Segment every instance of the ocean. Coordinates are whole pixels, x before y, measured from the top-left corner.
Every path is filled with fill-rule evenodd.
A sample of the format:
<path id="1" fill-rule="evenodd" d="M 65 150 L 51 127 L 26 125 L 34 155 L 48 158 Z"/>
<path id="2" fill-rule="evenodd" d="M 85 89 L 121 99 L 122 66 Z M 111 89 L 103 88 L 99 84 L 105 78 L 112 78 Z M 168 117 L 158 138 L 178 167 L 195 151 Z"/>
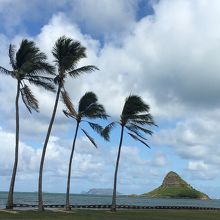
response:
<path id="1" fill-rule="evenodd" d="M 141 198 L 137 198 L 129 197 L 125 195 L 118 195 L 117 198 L 117 205 L 126 205 L 149 206 L 188 206 L 203 207 L 220 208 L 220 199 L 207 200 L 185 199 L 163 199 Z M 72 205 L 111 205 L 111 196 L 103 195 L 97 195 L 75 194 L 70 194 L 70 200 Z M 30 204 L 37 205 L 37 193 L 27 192 L 14 192 L 14 203 Z M 60 205 L 65 204 L 65 194 L 61 193 L 44 193 L 43 197 L 44 199 L 44 205 L 49 204 Z M 0 208 L 5 208 L 7 197 L 7 192 L 0 192 Z"/>

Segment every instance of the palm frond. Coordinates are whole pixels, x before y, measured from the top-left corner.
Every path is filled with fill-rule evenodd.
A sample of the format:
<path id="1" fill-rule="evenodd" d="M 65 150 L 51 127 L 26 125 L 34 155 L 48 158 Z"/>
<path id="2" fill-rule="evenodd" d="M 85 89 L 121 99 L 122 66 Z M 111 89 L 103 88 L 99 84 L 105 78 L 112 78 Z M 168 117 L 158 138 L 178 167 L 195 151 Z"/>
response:
<path id="1" fill-rule="evenodd" d="M 135 140 L 136 140 L 140 142 L 149 148 L 150 148 L 150 146 L 138 137 L 135 135 L 131 133 L 127 133 Z"/>
<path id="2" fill-rule="evenodd" d="M 98 100 L 96 95 L 92 92 L 86 92 L 84 96 L 80 99 L 78 109 L 79 114 L 83 117 L 94 118 L 92 119 L 98 118 L 107 119 L 108 115 L 107 115 L 103 106 L 97 102 Z"/>
<path id="3" fill-rule="evenodd" d="M 30 79 L 39 80 L 43 81 L 54 82 L 54 78 L 48 76 L 36 75 L 28 74 L 30 75 L 27 75 L 26 74 L 25 79 L 29 80 Z"/>
<path id="4" fill-rule="evenodd" d="M 102 134 L 103 129 L 102 126 L 96 123 L 88 122 L 88 123 L 93 130 L 99 134 Z"/>
<path id="5" fill-rule="evenodd" d="M 22 89 L 20 90 L 21 92 L 22 99 L 25 105 L 29 111 L 31 114 L 33 109 L 34 110 L 38 112 L 39 110 L 38 101 L 32 93 L 30 89 L 27 85 L 24 85 Z"/>
<path id="6" fill-rule="evenodd" d="M 129 123 L 132 128 L 136 130 L 140 130 L 146 134 L 152 135 L 153 133 L 154 132 L 150 130 L 142 127 L 136 124 L 130 123 Z"/>
<path id="7" fill-rule="evenodd" d="M 147 138 L 143 137 L 141 133 L 140 133 L 138 129 L 133 126 L 129 125 L 124 126 L 131 132 L 132 132 L 137 136 L 145 140 L 147 140 Z"/>
<path id="8" fill-rule="evenodd" d="M 129 120 L 132 122 L 136 124 L 145 125 L 151 125 L 149 126 L 153 125 L 156 126 L 156 125 L 152 116 L 149 112 L 148 114 L 136 114 L 129 117 Z"/>
<path id="9" fill-rule="evenodd" d="M 92 105 L 98 101 L 97 96 L 96 97 L 95 93 L 91 92 L 86 92 L 82 97 L 79 102 L 78 110 L 79 114 L 80 112 L 84 112 Z"/>
<path id="10" fill-rule="evenodd" d="M 77 117 L 77 112 L 76 112 L 69 96 L 68 92 L 65 90 L 64 90 L 61 92 L 63 101 L 65 105 L 69 112 L 69 114 L 73 116 L 73 117 Z"/>
<path id="11" fill-rule="evenodd" d="M 33 41 L 26 40 L 28 39 L 23 39 L 18 50 L 16 54 L 16 58 L 17 68 L 22 68 L 23 64 L 24 66 L 26 62 L 28 62 L 32 63 L 32 61 L 40 58 L 40 60 L 45 59 L 46 59 L 46 55 L 42 53 L 40 53 L 39 48 L 38 49 Z"/>
<path id="12" fill-rule="evenodd" d="M 28 74 L 33 75 L 46 74 L 55 75 L 55 67 L 47 62 L 45 61 L 47 60 L 37 60 L 30 62 L 26 62 L 22 67 L 26 72 Z"/>
<path id="13" fill-rule="evenodd" d="M 103 119 L 107 119 L 107 117 L 109 117 L 106 113 L 104 108 L 103 105 L 95 103 L 91 104 L 84 112 L 81 112 L 81 114 L 83 117 L 87 117 L 93 119 L 99 118 Z"/>
<path id="14" fill-rule="evenodd" d="M 115 122 L 112 122 L 106 126 L 102 131 L 101 136 L 104 137 L 105 140 L 109 141 L 110 139 L 110 135 L 109 135 L 111 131 L 115 125 Z"/>
<path id="15" fill-rule="evenodd" d="M 81 129 L 84 133 L 86 136 L 95 147 L 97 148 L 97 145 L 94 140 L 85 130 L 81 128 Z"/>
<path id="16" fill-rule="evenodd" d="M 15 54 L 15 46 L 11 44 L 9 46 L 9 55 L 10 63 L 14 71 L 16 69 L 16 65 Z"/>
<path id="17" fill-rule="evenodd" d="M 35 43 L 26 39 L 22 40 L 20 47 L 16 54 L 16 68 L 20 70 L 19 72 L 24 75 L 25 74 L 29 74 L 36 75 L 40 73 L 53 74 L 54 74 L 55 68 L 47 62 L 47 58 L 45 54 L 41 52 L 40 51 L 38 47 L 36 47 Z"/>
<path id="18" fill-rule="evenodd" d="M 92 72 L 96 70 L 100 70 L 95 66 L 91 65 L 86 65 L 88 66 L 84 66 L 73 70 L 67 73 L 72 77 L 77 77 L 82 74 L 84 73 L 88 73 Z"/>
<path id="19" fill-rule="evenodd" d="M 77 118 L 75 117 L 67 110 L 63 110 L 63 112 L 65 115 L 65 116 L 69 118 L 70 117 L 74 118 L 75 119 Z"/>
<path id="20" fill-rule="evenodd" d="M 58 67 L 61 72 L 72 71 L 76 66 L 79 60 L 86 57 L 86 52 L 85 54 L 86 48 L 81 45 L 80 42 L 74 40 L 65 36 L 61 36 L 56 42 L 54 47 L 53 48 L 52 53 L 55 58 L 55 62 L 57 63 Z"/>
<path id="21" fill-rule="evenodd" d="M 59 84 L 60 80 L 60 76 L 58 75 L 54 78 L 54 82 L 57 86 Z"/>
<path id="22" fill-rule="evenodd" d="M 34 85 L 38 87 L 41 87 L 49 91 L 55 92 L 56 90 L 54 85 L 55 84 L 49 81 L 47 81 L 43 80 L 45 81 L 38 79 L 40 80 L 38 80 L 34 78 L 29 78 L 28 81 L 29 83 Z"/>
<path id="23" fill-rule="evenodd" d="M 140 96 L 135 95 L 131 95 L 126 98 L 125 102 L 121 116 L 122 121 L 123 120 L 127 120 L 134 115 L 142 113 L 147 113 L 149 110 L 149 105 L 148 105 L 145 103 L 144 102 Z"/>
<path id="24" fill-rule="evenodd" d="M 4 74 L 9 75 L 13 77 L 15 77 L 14 72 L 12 71 L 10 71 L 1 66 L 0 67 L 0 72 Z"/>
<path id="25" fill-rule="evenodd" d="M 156 125 L 154 121 L 149 121 L 137 119 L 133 119 L 128 121 L 138 125 L 142 125 L 157 126 L 158 127 L 157 123 Z"/>

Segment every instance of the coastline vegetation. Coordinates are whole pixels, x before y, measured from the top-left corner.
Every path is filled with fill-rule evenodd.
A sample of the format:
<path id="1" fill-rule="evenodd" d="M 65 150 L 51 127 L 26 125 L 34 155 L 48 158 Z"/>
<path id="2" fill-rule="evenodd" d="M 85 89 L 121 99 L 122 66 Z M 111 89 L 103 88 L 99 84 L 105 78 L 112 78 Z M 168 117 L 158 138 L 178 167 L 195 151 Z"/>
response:
<path id="1" fill-rule="evenodd" d="M 129 195 L 132 197 L 139 197 L 158 198 L 171 198 L 178 199 L 176 198 L 187 199 L 195 199 L 206 200 L 210 199 L 207 195 L 195 189 L 189 184 L 185 181 L 176 173 L 172 171 L 165 176 L 165 177 L 161 186 L 147 193 L 146 193 L 139 195 Z"/>
<path id="2" fill-rule="evenodd" d="M 141 194 L 140 197 L 158 198 L 184 198 L 201 199 L 208 199 L 206 195 L 196 190 L 191 188 L 181 187 L 169 187 L 165 188 L 160 186 L 156 189 L 148 193 Z"/>

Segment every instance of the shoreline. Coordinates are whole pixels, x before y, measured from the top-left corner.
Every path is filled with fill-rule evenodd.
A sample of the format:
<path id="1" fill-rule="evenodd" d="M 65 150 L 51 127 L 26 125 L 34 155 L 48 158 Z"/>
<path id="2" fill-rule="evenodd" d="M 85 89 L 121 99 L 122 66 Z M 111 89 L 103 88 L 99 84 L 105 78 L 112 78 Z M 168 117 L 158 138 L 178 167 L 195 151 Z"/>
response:
<path id="1" fill-rule="evenodd" d="M 116 206 L 118 210 L 216 210 L 220 211 L 220 206 L 219 208 L 213 207 L 209 207 L 189 206 L 144 206 L 126 205 L 118 205 Z M 76 210 L 80 209 L 81 210 L 109 210 L 111 207 L 111 205 L 73 205 L 71 206 L 72 210 Z M 19 211 L 36 210 L 37 212 L 38 205 L 20 204 L 15 204 L 14 209 L 12 210 L 8 210 L 4 208 L 0 208 L 0 211 Z M 64 210 L 65 206 L 66 205 L 44 205 L 44 208 L 47 210 Z"/>

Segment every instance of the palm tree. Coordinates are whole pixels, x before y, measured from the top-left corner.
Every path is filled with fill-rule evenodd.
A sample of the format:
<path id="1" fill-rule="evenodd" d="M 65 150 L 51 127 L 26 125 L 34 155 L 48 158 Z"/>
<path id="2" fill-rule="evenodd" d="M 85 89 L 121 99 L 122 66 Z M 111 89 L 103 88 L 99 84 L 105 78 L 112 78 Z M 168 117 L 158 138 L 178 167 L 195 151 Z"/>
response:
<path id="1" fill-rule="evenodd" d="M 107 117 L 104 107 L 97 102 L 98 100 L 96 96 L 93 92 L 87 92 L 80 100 L 78 106 L 78 112 L 76 112 L 72 104 L 66 91 L 65 90 L 62 94 L 64 102 L 68 110 L 64 110 L 64 114 L 68 117 L 69 117 L 73 118 L 76 122 L 76 128 L 72 146 L 72 148 L 70 156 L 68 172 L 67 184 L 66 197 L 66 210 L 70 210 L 71 208 L 69 198 L 70 188 L 70 184 L 71 172 L 72 162 L 75 146 L 77 136 L 79 127 L 81 128 L 81 129 L 86 136 L 92 144 L 96 147 L 97 147 L 97 145 L 94 140 L 88 133 L 88 132 L 80 127 L 80 126 L 81 122 L 85 122 L 96 132 L 101 135 L 103 130 L 101 126 L 99 124 L 90 122 L 91 121 L 84 120 L 85 118 L 94 119 L 107 119 L 108 115 Z"/>
<path id="2" fill-rule="evenodd" d="M 151 126 L 155 124 L 153 118 L 149 112 L 150 108 L 139 96 L 135 95 L 131 95 L 126 98 L 125 102 L 120 118 L 120 122 L 117 122 L 120 124 L 121 128 L 121 133 L 119 146 L 116 164 L 114 178 L 114 182 L 111 211 L 116 211 L 116 195 L 117 175 L 118 169 L 123 139 L 123 137 L 125 129 L 127 129 L 128 133 L 134 140 L 139 141 L 143 144 L 150 148 L 148 144 L 144 141 L 148 140 L 143 136 L 143 134 L 147 134 L 152 135 L 152 131 L 146 128 L 143 127 L 147 125 Z M 113 122 L 106 126 L 105 128 L 102 133 L 102 134 L 106 140 L 109 140 L 109 133 L 114 126 L 115 126 L 115 122 Z"/>
<path id="3" fill-rule="evenodd" d="M 65 80 L 67 76 L 74 77 L 74 78 L 80 76 L 81 74 L 91 72 L 99 69 L 92 65 L 88 65 L 77 68 L 77 64 L 81 59 L 86 57 L 86 48 L 81 45 L 78 41 L 75 41 L 70 38 L 64 36 L 59 38 L 56 42 L 54 47 L 52 53 L 55 58 L 55 62 L 58 68 L 58 73 L 54 80 L 57 86 L 57 92 L 54 106 L 51 119 L 49 125 L 48 129 L 43 148 L 41 159 L 39 172 L 38 193 L 38 209 L 43 212 L 44 208 L 43 206 L 42 189 L 42 180 L 43 168 L 46 151 L 47 146 L 52 128 L 54 121 L 57 109 L 60 93 L 65 91 L 65 87 L 64 89 Z"/>
<path id="4" fill-rule="evenodd" d="M 30 113 L 33 110 L 38 111 L 39 109 L 38 102 L 26 82 L 30 83 L 48 90 L 54 90 L 53 79 L 49 77 L 49 74 L 54 74 L 54 67 L 49 64 L 46 60 L 46 55 L 43 53 L 36 47 L 34 42 L 26 39 L 21 41 L 20 47 L 15 54 L 15 46 L 10 44 L 9 49 L 9 53 L 10 63 L 13 70 L 8 70 L 0 66 L 0 72 L 10 76 L 17 80 L 17 91 L 15 104 L 16 108 L 16 126 L 15 149 L 15 157 L 13 170 L 11 180 L 7 203 L 6 208 L 11 209 L 13 208 L 13 197 L 14 187 L 17 169 L 18 160 L 19 142 L 19 100 L 20 94 L 23 101 Z"/>

